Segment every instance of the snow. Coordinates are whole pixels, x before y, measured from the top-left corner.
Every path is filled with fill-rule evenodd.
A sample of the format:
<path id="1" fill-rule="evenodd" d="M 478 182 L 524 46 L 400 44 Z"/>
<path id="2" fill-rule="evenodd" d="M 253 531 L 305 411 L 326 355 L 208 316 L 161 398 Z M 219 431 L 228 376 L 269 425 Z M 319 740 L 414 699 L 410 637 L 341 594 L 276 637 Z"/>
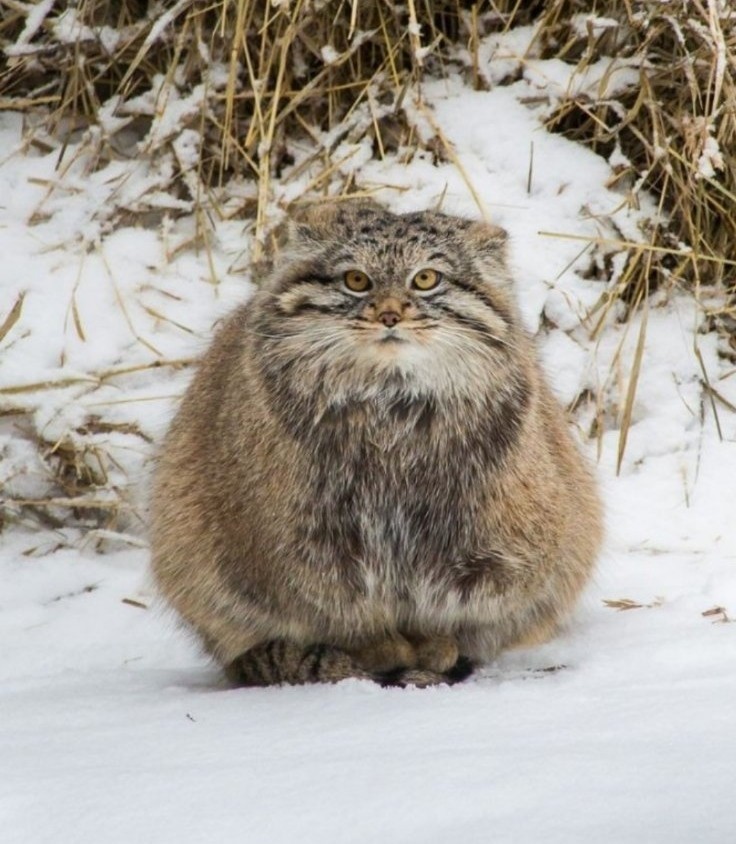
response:
<path id="1" fill-rule="evenodd" d="M 61 829 L 76 841 L 357 841 L 588 841 L 678 842 L 729 840 L 733 827 L 733 628 L 700 615 L 717 601 L 735 601 L 732 542 L 727 559 L 705 544 L 700 555 L 661 548 L 659 555 L 609 545 L 604 563 L 607 590 L 594 585 L 586 597 L 587 608 L 567 635 L 537 650 L 509 655 L 465 686 L 425 690 L 387 690 L 355 681 L 334 687 L 228 690 L 174 629 L 153 613 L 120 601 L 147 599 L 140 580 L 146 553 L 137 550 L 99 556 L 71 551 L 6 564 L 6 580 L 14 586 L 3 600 L 2 636 L 7 648 L 3 670 L 0 802 L 7 842 L 58 842 Z M 601 597 L 625 595 L 644 601 L 662 600 L 661 606 L 618 612 L 603 607 Z M 641 492 L 625 513 L 631 518 L 641 506 Z M 8 551 L 18 550 L 32 538 L 22 537 Z"/>
<path id="2" fill-rule="evenodd" d="M 75 44 L 83 40 L 95 40 L 100 43 L 108 55 L 112 55 L 118 48 L 123 38 L 122 33 L 108 26 L 102 26 L 95 28 L 84 25 L 74 9 L 67 9 L 54 20 L 52 26 L 55 37 L 60 43 Z"/>
<path id="3" fill-rule="evenodd" d="M 340 59 L 340 55 L 336 49 L 331 45 L 324 45 L 320 51 L 322 59 L 327 66 L 335 63 Z"/>
<path id="4" fill-rule="evenodd" d="M 705 139 L 703 146 L 703 151 L 698 161 L 698 171 L 701 176 L 711 179 L 715 178 L 716 174 L 716 170 L 723 170 L 725 166 L 722 154 L 717 139 L 710 135 Z"/>
<path id="5" fill-rule="evenodd" d="M 167 197 L 171 162 L 158 158 L 94 164 L 72 143 L 64 154 L 24 145 L 19 116 L 0 114 L 0 280 L 0 326 L 22 293 L 21 317 L 0 342 L 0 475 L 7 499 L 43 496 L 53 488 L 33 438 L 53 444 L 68 438 L 95 448 L 129 513 L 115 529 L 34 528 L 10 501 L 0 547 L 0 812 L 3 842 L 287 842 L 646 842 L 729 841 L 736 830 L 733 783 L 736 766 L 736 624 L 736 547 L 731 492 L 736 471 L 736 416 L 704 389 L 704 377 L 724 400 L 736 404 L 736 370 L 720 356 L 717 336 L 703 332 L 702 304 L 686 293 L 657 294 L 626 323 L 614 307 L 596 337 L 591 336 L 601 312 L 590 313 L 617 281 L 623 261 L 613 258 L 613 278 L 600 282 L 597 271 L 606 249 L 591 239 L 638 240 L 657 207 L 642 193 L 634 206 L 608 187 L 611 163 L 540 127 L 552 104 L 538 100 L 540 79 L 554 79 L 560 68 L 535 60 L 544 74 L 525 72 L 517 81 L 482 92 L 469 90 L 459 78 L 424 84 L 424 106 L 407 99 L 407 110 L 422 137 L 443 137 L 445 154 L 369 159 L 367 146 L 345 138 L 343 151 L 356 149 L 344 171 L 397 212 L 441 204 L 446 211 L 489 218 L 509 230 L 519 301 L 557 395 L 568 404 L 582 397 L 573 421 L 585 452 L 597 463 L 609 528 L 598 570 L 566 632 L 544 646 L 511 652 L 458 687 L 421 690 L 384 689 L 358 681 L 299 688 L 231 690 L 153 595 L 147 572 L 145 491 L 152 455 L 193 370 L 184 364 L 203 351 L 216 321 L 251 292 L 247 271 L 252 232 L 244 220 L 212 218 L 204 246 L 194 215 L 144 226 L 126 223 L 126 209 Z M 509 54 L 523 55 L 532 35 L 512 30 L 500 58 L 497 43 L 481 45 L 489 80 L 509 77 Z M 643 356 L 625 452 L 618 468 L 621 418 L 637 344 L 643 331 Z M 194 94 L 160 103 L 155 137 L 174 134 L 197 100 Z M 270 216 L 320 172 L 306 167 L 296 180 L 276 182 Z M 176 153 L 183 166 L 196 163 L 197 135 L 189 127 L 177 135 Z M 92 414 L 114 427 L 86 430 Z M 232 185 L 231 200 L 248 195 L 248 186 Z M 703 291 L 703 299 L 717 306 L 719 291 Z"/>
<path id="6" fill-rule="evenodd" d="M 23 30 L 16 40 L 16 45 L 20 45 L 24 46 L 28 45 L 41 27 L 52 8 L 54 0 L 43 0 L 34 4 L 34 7 L 30 10 Z"/>

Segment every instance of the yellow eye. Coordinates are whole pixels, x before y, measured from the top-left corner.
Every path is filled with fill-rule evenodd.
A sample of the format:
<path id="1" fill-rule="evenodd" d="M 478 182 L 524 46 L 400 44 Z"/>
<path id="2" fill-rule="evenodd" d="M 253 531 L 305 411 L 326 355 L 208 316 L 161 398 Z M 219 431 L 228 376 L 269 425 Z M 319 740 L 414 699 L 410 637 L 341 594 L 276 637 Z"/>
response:
<path id="1" fill-rule="evenodd" d="M 412 286 L 421 291 L 427 291 L 436 287 L 439 283 L 441 279 L 441 274 L 435 270 L 430 268 L 425 268 L 416 273 L 412 280 Z"/>
<path id="2" fill-rule="evenodd" d="M 350 291 L 359 293 L 366 292 L 372 285 L 371 281 L 367 274 L 359 270 L 348 270 L 344 276 L 344 281 L 345 285 Z"/>

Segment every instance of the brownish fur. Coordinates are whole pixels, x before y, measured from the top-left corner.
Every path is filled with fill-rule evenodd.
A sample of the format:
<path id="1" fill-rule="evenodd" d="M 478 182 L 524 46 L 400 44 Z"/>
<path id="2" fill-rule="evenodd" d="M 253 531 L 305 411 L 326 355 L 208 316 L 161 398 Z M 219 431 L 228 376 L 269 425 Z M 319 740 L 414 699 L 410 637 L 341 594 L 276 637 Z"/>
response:
<path id="1" fill-rule="evenodd" d="M 504 263 L 504 234 L 498 229 L 434 213 L 396 216 L 362 202 L 313 210 L 292 226 L 283 254 L 251 301 L 235 311 L 214 339 L 172 425 L 156 471 L 152 512 L 153 569 L 159 589 L 236 681 L 250 685 L 370 677 L 381 682 L 424 685 L 464 678 L 472 665 L 491 659 L 503 649 L 551 635 L 570 611 L 590 573 L 601 541 L 601 509 L 591 476 L 572 441 L 563 414 L 543 380 L 532 342 L 521 326 Z M 436 263 L 448 278 L 440 294 L 424 297 L 406 285 L 413 272 Z M 360 300 L 339 288 L 345 267 L 361 269 L 375 280 L 375 288 Z M 402 343 L 379 320 L 387 308 L 399 314 Z"/>

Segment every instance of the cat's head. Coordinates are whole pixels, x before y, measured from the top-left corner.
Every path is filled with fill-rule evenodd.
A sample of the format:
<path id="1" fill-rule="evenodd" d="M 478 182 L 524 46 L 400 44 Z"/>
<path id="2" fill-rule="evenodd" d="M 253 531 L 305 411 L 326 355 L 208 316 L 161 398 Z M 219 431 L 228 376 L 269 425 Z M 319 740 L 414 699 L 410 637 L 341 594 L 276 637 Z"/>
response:
<path id="1" fill-rule="evenodd" d="M 505 232 L 499 228 L 430 211 L 396 216 L 372 203 L 350 202 L 319 206 L 291 221 L 282 255 L 257 299 L 258 316 L 254 327 L 262 353 L 276 362 L 291 360 L 290 373 L 315 389 L 371 398 L 392 385 L 412 394 L 459 395 L 487 387 L 490 379 L 501 379 L 517 354 L 521 331 L 505 264 Z"/>

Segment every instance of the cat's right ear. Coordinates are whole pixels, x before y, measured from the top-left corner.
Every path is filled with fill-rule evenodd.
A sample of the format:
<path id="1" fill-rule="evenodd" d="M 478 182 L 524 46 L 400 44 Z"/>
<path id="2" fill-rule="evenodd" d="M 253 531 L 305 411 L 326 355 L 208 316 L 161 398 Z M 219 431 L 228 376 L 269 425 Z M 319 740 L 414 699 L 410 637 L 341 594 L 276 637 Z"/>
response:
<path id="1" fill-rule="evenodd" d="M 366 208 L 374 212 L 382 212 L 382 207 L 372 199 L 363 197 L 357 198 L 347 198 L 315 203 L 290 210 L 286 228 L 286 242 L 293 249 L 298 249 L 300 245 L 308 248 L 314 245 L 339 240 L 343 232 L 354 229 L 356 215 Z"/>
<path id="2" fill-rule="evenodd" d="M 308 260 L 317 252 L 323 252 L 325 245 L 336 239 L 335 228 L 339 221 L 337 209 L 333 203 L 322 203 L 290 210 L 288 215 L 274 228 L 267 239 L 263 256 L 255 268 L 255 273 L 259 278 L 268 279 L 275 273 L 277 278 L 282 267 L 293 265 L 294 261 Z"/>
<path id="3" fill-rule="evenodd" d="M 333 239 L 335 227 L 339 213 L 339 206 L 332 203 L 327 203 L 303 207 L 291 212 L 286 224 L 284 235 L 284 244 L 289 247 L 298 249 L 300 245 L 307 247 Z"/>

